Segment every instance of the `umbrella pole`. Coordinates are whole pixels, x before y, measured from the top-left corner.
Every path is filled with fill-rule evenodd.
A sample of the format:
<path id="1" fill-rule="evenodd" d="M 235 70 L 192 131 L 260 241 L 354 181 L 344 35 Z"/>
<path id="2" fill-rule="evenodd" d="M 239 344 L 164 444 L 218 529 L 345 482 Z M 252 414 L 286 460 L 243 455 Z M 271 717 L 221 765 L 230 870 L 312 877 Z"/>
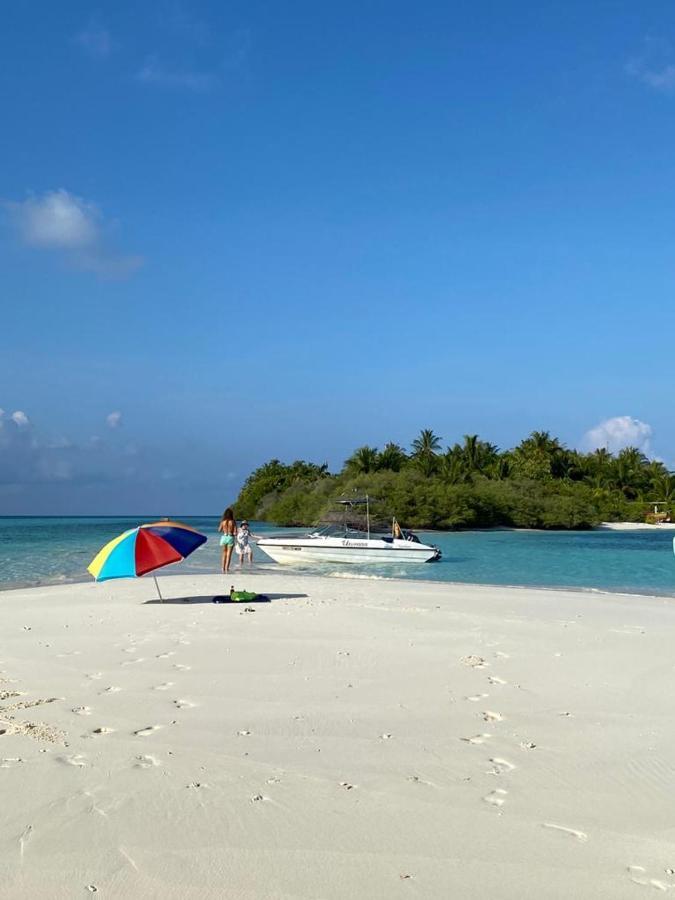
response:
<path id="1" fill-rule="evenodd" d="M 157 592 L 159 598 L 161 603 L 163 603 L 163 598 L 160 591 L 156 576 L 153 575 L 153 578 Z"/>

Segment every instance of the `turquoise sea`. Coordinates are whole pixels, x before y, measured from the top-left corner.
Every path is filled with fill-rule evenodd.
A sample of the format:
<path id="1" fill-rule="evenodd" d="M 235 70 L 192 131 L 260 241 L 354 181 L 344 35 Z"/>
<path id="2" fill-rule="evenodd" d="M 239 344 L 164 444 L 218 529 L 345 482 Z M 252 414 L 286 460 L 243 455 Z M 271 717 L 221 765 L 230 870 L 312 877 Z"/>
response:
<path id="1" fill-rule="evenodd" d="M 585 532 L 481 531 L 442 533 L 420 533 L 421 539 L 439 545 L 443 552 L 443 560 L 437 563 L 407 567 L 381 566 L 342 567 L 330 564 L 305 570 L 339 577 L 347 573 L 452 582 L 594 589 L 675 596 L 675 557 L 672 550 L 673 531 L 603 531 Z M 145 519 L 117 517 L 74 518 L 0 517 L 0 589 L 89 579 L 86 567 L 101 546 L 125 529 L 153 520 L 151 516 Z M 217 517 L 191 517 L 183 520 L 209 536 L 209 541 L 186 561 L 162 572 L 217 572 L 219 568 L 219 550 L 216 531 Z M 257 550 L 255 566 L 269 571 L 278 567 Z M 261 523 L 252 523 L 255 534 L 272 533 L 280 530 Z"/>

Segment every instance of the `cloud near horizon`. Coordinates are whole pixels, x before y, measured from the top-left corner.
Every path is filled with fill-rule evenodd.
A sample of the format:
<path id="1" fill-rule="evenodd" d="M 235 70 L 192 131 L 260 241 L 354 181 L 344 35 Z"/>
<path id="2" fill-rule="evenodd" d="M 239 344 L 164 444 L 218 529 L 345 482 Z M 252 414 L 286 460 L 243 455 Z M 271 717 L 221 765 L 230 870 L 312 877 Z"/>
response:
<path id="1" fill-rule="evenodd" d="M 143 264 L 141 256 L 122 255 L 109 245 L 108 234 L 114 224 L 106 223 L 99 208 L 62 188 L 48 191 L 41 196 L 31 196 L 23 201 L 3 201 L 2 205 L 8 214 L 10 223 L 20 241 L 27 247 L 55 252 L 74 268 L 92 272 L 102 277 L 119 278 L 129 276 Z"/>
<path id="2" fill-rule="evenodd" d="M 651 445 L 653 430 L 650 425 L 630 416 L 618 416 L 604 420 L 586 432 L 582 441 L 584 448 L 590 451 L 603 448 L 615 453 L 627 447 L 636 447 L 646 455 L 653 458 L 654 454 Z"/>
<path id="3" fill-rule="evenodd" d="M 157 454 L 135 444 L 125 443 L 111 435 L 107 440 L 95 435 L 82 442 L 73 441 L 63 436 L 45 437 L 40 434 L 24 411 L 17 410 L 9 414 L 0 408 L 0 487 L 18 490 L 29 485 L 52 484 L 65 482 L 79 485 L 102 484 L 120 482 L 145 484 L 159 479 Z M 176 469 L 171 469 L 171 478 L 181 476 Z M 159 463 L 159 470 L 166 473 L 166 463 Z M 121 419 L 114 418 L 115 425 L 108 426 L 115 429 Z"/>
<path id="4" fill-rule="evenodd" d="M 119 427 L 121 423 L 122 419 L 122 413 L 119 411 L 113 411 L 106 416 L 106 423 L 109 429 L 115 429 Z"/>

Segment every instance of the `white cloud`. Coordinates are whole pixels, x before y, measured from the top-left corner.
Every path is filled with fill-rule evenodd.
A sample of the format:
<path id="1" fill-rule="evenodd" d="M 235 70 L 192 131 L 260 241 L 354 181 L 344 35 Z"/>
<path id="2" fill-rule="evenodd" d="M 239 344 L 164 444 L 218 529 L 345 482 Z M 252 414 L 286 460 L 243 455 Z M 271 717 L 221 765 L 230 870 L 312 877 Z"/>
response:
<path id="1" fill-rule="evenodd" d="M 62 189 L 45 193 L 41 198 L 31 197 L 22 202 L 9 204 L 13 219 L 23 241 L 30 246 L 61 249 L 78 249 L 92 246 L 99 239 L 99 226 L 100 214 L 94 206 Z"/>
<path id="2" fill-rule="evenodd" d="M 161 63 L 155 54 L 147 58 L 137 75 L 138 80 L 146 84 L 164 87 L 176 87 L 196 91 L 204 91 L 214 86 L 217 81 L 216 76 L 210 73 L 168 67 Z"/>
<path id="3" fill-rule="evenodd" d="M 10 418 L 19 428 L 23 428 L 28 427 L 30 423 L 28 417 L 23 411 L 17 410 L 11 414 Z"/>
<path id="4" fill-rule="evenodd" d="M 109 31 L 93 18 L 86 27 L 76 35 L 75 40 L 89 56 L 95 59 L 105 59 L 109 57 L 113 48 L 111 37 Z"/>
<path id="5" fill-rule="evenodd" d="M 118 428 L 121 423 L 122 417 L 122 413 L 119 411 L 113 411 L 106 416 L 106 424 L 110 429 L 114 429 Z"/>
<path id="6" fill-rule="evenodd" d="M 133 459 L 133 467 L 123 448 L 116 442 L 98 438 L 77 443 L 60 434 L 43 436 L 24 412 L 18 410 L 9 416 L 4 414 L 0 420 L 0 491 L 6 491 L 8 487 L 51 484 L 67 482 L 82 485 L 137 481 L 144 484 L 161 481 L 158 468 L 167 464 L 164 460 L 158 461 L 158 454 L 139 447 Z"/>
<path id="7" fill-rule="evenodd" d="M 630 416 L 617 416 L 603 421 L 594 427 L 587 431 L 583 439 L 583 445 L 589 450 L 604 448 L 615 453 L 626 447 L 636 447 L 648 456 L 652 456 L 651 441 L 653 433 L 652 427 L 648 424 Z"/>
<path id="8" fill-rule="evenodd" d="M 111 229 L 96 206 L 63 189 L 58 189 L 39 196 L 32 196 L 21 202 L 9 201 L 2 203 L 19 238 L 26 246 L 59 252 L 68 263 L 81 270 L 90 271 L 105 277 L 123 277 L 130 274 L 142 265 L 141 257 L 118 254 L 109 244 L 106 233 Z"/>
<path id="9" fill-rule="evenodd" d="M 657 91 L 668 92 L 675 90 L 675 55 L 669 42 L 662 39 L 648 38 L 643 41 L 642 52 L 627 63 L 625 69 L 628 74 Z"/>

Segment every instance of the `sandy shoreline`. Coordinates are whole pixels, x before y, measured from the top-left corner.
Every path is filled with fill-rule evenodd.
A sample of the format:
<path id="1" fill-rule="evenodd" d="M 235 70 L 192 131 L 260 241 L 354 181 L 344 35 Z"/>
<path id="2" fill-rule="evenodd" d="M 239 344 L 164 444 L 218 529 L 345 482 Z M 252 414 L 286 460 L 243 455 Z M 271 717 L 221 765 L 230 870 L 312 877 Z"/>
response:
<path id="1" fill-rule="evenodd" d="M 598 529 L 620 531 L 675 531 L 675 523 L 664 522 L 659 524 L 624 522 L 605 522 L 597 527 Z"/>
<path id="2" fill-rule="evenodd" d="M 153 581 L 72 584 L 0 593 L 4 630 L 0 670 L 0 825 L 2 896 L 71 898 L 96 892 L 103 897 L 175 898 L 630 897 L 675 887 L 672 827 L 673 665 L 671 631 L 675 621 L 675 602 L 659 598 L 408 582 L 288 577 L 268 573 L 245 577 L 246 584 L 273 596 L 269 604 L 213 605 L 210 597 L 224 585 L 218 576 L 184 575 L 159 579 L 164 592 L 182 601 L 155 604 Z"/>

